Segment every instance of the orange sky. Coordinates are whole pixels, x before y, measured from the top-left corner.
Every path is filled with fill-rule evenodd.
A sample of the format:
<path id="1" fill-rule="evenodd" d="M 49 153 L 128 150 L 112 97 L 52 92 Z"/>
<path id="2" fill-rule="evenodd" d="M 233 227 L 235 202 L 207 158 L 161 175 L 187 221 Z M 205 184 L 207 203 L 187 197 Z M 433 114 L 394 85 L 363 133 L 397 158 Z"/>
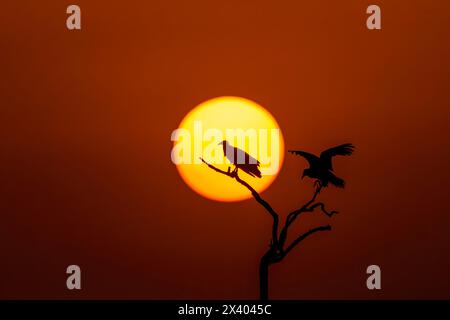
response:
<path id="1" fill-rule="evenodd" d="M 332 208 L 341 212 L 330 221 L 319 215 L 306 217 L 298 226 L 297 233 L 319 224 L 331 222 L 333 231 L 307 239 L 280 264 L 271 269 L 271 294 L 272 298 L 450 298 L 450 210 L 448 202 L 450 174 L 450 95 L 449 91 L 450 71 L 450 3 L 446 0 L 376 1 L 382 8 L 383 31 L 368 32 L 365 25 L 367 1 L 204 1 L 77 1 L 82 10 L 82 32 L 70 32 L 65 28 L 66 4 L 55 1 L 3 2 L 0 12 L 0 67 L 1 153 L 0 298 L 258 298 L 257 264 L 270 239 L 270 217 L 253 201 L 222 203 L 203 199 L 185 185 L 170 160 L 170 134 L 189 110 L 206 99 L 226 95 L 240 96 L 259 102 L 275 116 L 282 130 L 287 148 L 298 148 L 315 152 L 340 143 L 351 142 L 358 147 L 353 157 L 336 159 L 335 169 L 347 182 L 346 190 L 329 189 L 320 196 Z M 311 195 L 312 181 L 301 182 L 298 177 L 306 164 L 299 158 L 287 155 L 280 176 L 262 196 L 284 215 L 304 202 Z M 65 287 L 65 267 L 77 263 L 82 269 L 82 292 L 69 292 Z M 367 291 L 365 269 L 370 263 L 382 266 L 382 291 Z"/>

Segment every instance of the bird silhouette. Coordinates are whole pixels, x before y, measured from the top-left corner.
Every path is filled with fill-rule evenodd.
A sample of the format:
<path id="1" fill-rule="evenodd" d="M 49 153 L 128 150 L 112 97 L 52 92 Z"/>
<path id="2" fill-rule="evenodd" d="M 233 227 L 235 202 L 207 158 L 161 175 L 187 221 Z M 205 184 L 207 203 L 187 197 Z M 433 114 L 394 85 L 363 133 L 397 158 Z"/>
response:
<path id="1" fill-rule="evenodd" d="M 329 183 L 335 186 L 340 188 L 344 188 L 345 184 L 344 180 L 338 177 L 333 173 L 332 158 L 333 157 L 338 155 L 343 156 L 350 156 L 353 152 L 355 148 L 353 144 L 347 143 L 326 150 L 321 153 L 319 157 L 313 154 L 303 151 L 289 150 L 290 153 L 304 157 L 309 163 L 310 167 L 303 171 L 302 179 L 306 176 L 315 179 L 319 186 L 327 187 Z"/>
<path id="2" fill-rule="evenodd" d="M 233 172 L 237 173 L 239 168 L 240 169 L 251 176 L 260 178 L 262 177 L 261 173 L 259 169 L 260 163 L 257 159 L 254 158 L 244 151 L 238 148 L 231 145 L 225 140 L 224 140 L 218 144 L 222 145 L 224 154 L 229 161 L 236 167 Z"/>

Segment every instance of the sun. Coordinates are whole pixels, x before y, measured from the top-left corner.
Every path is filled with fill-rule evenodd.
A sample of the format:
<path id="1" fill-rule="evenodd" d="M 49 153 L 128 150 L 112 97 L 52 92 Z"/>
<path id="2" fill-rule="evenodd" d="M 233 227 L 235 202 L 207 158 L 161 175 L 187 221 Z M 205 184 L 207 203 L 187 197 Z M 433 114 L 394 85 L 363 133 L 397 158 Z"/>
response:
<path id="1" fill-rule="evenodd" d="M 276 178 L 281 168 L 284 158 L 284 142 L 280 128 L 274 117 L 260 105 L 250 100 L 238 97 L 225 96 L 212 99 L 204 102 L 194 108 L 184 117 L 179 126 L 172 134 L 174 145 L 172 151 L 172 160 L 176 165 L 177 170 L 184 181 L 192 190 L 209 199 L 228 202 L 245 200 L 252 197 L 251 192 L 231 178 L 213 171 L 201 162 L 201 158 L 218 168 L 226 171 L 230 167 L 232 171 L 235 167 L 225 158 L 220 142 L 226 140 L 233 146 L 245 151 L 260 162 L 261 178 L 252 177 L 240 170 L 239 177 L 251 184 L 254 189 L 260 193 L 267 189 Z"/>

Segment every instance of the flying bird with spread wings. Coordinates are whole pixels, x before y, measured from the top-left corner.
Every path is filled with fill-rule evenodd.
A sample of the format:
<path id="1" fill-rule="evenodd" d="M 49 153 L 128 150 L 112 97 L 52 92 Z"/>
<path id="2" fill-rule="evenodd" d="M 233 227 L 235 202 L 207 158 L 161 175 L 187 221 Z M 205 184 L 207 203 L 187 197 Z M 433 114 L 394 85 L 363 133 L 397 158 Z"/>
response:
<path id="1" fill-rule="evenodd" d="M 262 176 L 260 170 L 259 171 L 260 162 L 254 158 L 244 151 L 240 149 L 229 144 L 229 141 L 224 140 L 218 144 L 222 145 L 224 154 L 229 161 L 236 167 L 233 172 L 237 173 L 239 168 L 240 169 L 251 176 L 261 178 Z"/>
<path id="2" fill-rule="evenodd" d="M 327 187 L 329 183 L 335 186 L 343 189 L 345 184 L 344 180 L 336 176 L 333 171 L 332 160 L 333 157 L 338 155 L 343 156 L 349 156 L 353 153 L 355 146 L 349 143 L 347 143 L 326 150 L 321 153 L 319 157 L 313 154 L 303 151 L 289 150 L 290 153 L 304 157 L 309 163 L 310 167 L 303 171 L 302 179 L 306 176 L 315 179 L 319 184 L 319 186 Z"/>

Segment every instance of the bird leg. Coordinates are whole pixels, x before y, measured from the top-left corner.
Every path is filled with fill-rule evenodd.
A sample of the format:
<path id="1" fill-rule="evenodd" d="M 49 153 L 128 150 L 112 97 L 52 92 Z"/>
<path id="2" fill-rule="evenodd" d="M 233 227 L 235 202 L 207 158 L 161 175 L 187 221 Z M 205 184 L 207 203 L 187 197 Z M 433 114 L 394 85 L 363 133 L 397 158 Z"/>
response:
<path id="1" fill-rule="evenodd" d="M 321 181 L 317 179 L 318 180 L 315 180 L 314 185 L 315 189 L 316 187 L 317 193 L 320 193 L 322 186 L 322 185 Z"/>

